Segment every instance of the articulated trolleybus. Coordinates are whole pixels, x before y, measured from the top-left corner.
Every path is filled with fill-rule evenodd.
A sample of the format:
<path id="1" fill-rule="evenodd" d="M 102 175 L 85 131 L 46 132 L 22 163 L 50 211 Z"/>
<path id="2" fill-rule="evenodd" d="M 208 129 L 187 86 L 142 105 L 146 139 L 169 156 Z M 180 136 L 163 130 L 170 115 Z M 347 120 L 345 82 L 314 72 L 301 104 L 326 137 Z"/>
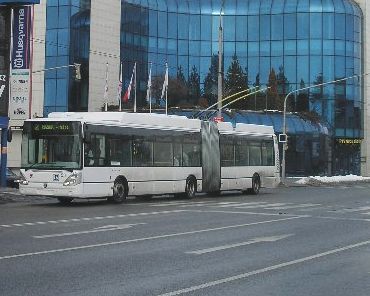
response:
<path id="1" fill-rule="evenodd" d="M 272 127 L 246 124 L 237 124 L 235 128 L 229 123 L 218 123 L 186 118 L 182 116 L 170 116 L 158 114 L 108 112 L 68 113 L 52 113 L 46 118 L 26 120 L 24 124 L 22 146 L 22 162 L 20 192 L 26 195 L 42 195 L 56 197 L 62 203 L 68 203 L 77 198 L 106 198 L 117 203 L 123 202 L 128 196 L 174 194 L 190 198 L 194 197 L 197 192 L 218 193 L 224 190 L 238 190 L 258 194 L 261 187 L 275 187 L 279 182 L 279 160 L 277 140 Z"/>

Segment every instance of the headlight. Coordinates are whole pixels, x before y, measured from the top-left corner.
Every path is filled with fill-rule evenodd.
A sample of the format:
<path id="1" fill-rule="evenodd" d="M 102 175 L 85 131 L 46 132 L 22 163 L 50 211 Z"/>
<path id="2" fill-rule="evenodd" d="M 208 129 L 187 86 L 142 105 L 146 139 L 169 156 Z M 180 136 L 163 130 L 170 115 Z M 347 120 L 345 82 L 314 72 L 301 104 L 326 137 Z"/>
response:
<path id="1" fill-rule="evenodd" d="M 21 170 L 20 175 L 20 179 L 16 181 L 19 183 L 23 185 L 28 185 L 29 183 L 26 179 Z"/>
<path id="2" fill-rule="evenodd" d="M 80 172 L 76 173 L 74 173 L 67 178 L 64 182 L 63 185 L 66 186 L 74 186 L 81 183 L 82 179 L 82 173 Z"/>

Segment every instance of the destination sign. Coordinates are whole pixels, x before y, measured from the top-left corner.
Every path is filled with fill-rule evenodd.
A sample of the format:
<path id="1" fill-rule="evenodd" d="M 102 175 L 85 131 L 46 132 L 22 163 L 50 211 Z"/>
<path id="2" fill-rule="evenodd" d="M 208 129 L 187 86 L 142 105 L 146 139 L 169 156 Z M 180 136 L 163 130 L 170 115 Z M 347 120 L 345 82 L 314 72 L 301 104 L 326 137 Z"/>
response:
<path id="1" fill-rule="evenodd" d="M 32 132 L 33 136 L 42 135 L 71 135 L 75 133 L 75 130 L 77 133 L 76 124 L 77 123 L 69 122 L 41 122 L 39 123 L 33 123 L 32 126 Z"/>

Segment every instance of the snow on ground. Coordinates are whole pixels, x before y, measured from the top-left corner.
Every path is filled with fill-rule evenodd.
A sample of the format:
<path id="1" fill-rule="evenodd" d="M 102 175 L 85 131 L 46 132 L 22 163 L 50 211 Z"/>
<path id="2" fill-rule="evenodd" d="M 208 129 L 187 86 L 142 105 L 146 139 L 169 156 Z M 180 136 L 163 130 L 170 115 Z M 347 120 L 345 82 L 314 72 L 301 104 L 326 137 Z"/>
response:
<path id="1" fill-rule="evenodd" d="M 368 182 L 370 181 L 370 177 L 365 177 L 354 175 L 348 175 L 344 176 L 335 176 L 331 177 L 323 176 L 314 176 L 306 177 L 302 178 L 295 182 L 295 183 L 303 185 L 315 184 L 319 184 L 332 183 L 330 184 L 337 183 L 341 183 L 362 182 Z"/>

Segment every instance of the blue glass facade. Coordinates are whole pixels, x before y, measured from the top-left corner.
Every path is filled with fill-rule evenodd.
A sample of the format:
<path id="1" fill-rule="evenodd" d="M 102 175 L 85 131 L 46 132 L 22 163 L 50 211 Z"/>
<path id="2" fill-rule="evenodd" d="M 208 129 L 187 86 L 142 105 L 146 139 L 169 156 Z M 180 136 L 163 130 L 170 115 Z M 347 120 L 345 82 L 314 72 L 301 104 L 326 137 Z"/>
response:
<path id="1" fill-rule="evenodd" d="M 75 63 L 80 63 L 82 72 L 82 80 L 77 82 L 74 78 L 74 67 L 68 67 L 56 70 L 47 70 L 45 73 L 45 84 L 44 115 L 54 111 L 87 111 L 88 91 L 88 67 L 90 24 L 90 0 L 48 0 L 47 5 L 46 46 L 45 56 L 46 56 L 45 68 L 63 67 Z"/>
<path id="2" fill-rule="evenodd" d="M 273 109 L 282 111 L 282 100 L 289 91 L 312 85 L 344 78 L 362 73 L 362 12 L 357 4 L 350 0 L 258 0 L 225 0 L 223 10 L 224 52 L 223 56 L 224 88 L 225 93 L 232 93 L 241 88 L 270 86 L 270 90 L 233 107 L 242 109 L 253 110 Z M 145 93 L 147 80 L 148 66 L 151 62 L 154 79 L 163 80 L 166 61 L 169 65 L 170 83 L 172 78 L 176 86 L 182 83 L 186 86 L 184 100 L 175 93 L 173 97 L 169 96 L 169 104 L 181 106 L 184 102 L 191 105 L 209 104 L 215 101 L 217 89 L 218 34 L 220 21 L 221 1 L 217 0 L 141 0 L 122 0 L 121 53 L 121 58 L 124 64 L 124 85 L 128 85 L 133 65 L 137 61 L 138 89 L 138 104 L 145 107 Z M 359 147 L 343 147 L 336 142 L 336 138 L 363 138 L 363 124 L 362 119 L 363 101 L 361 79 L 352 79 L 299 93 L 289 99 L 288 110 L 300 112 L 314 121 L 318 120 L 328 126 L 330 130 L 332 155 L 331 165 L 334 172 L 359 172 Z M 242 77 L 236 86 L 235 77 Z M 344 168 L 340 167 L 343 163 L 347 164 Z M 194 97 L 193 93 L 202 94 Z M 157 83 L 159 89 L 162 83 Z"/>

